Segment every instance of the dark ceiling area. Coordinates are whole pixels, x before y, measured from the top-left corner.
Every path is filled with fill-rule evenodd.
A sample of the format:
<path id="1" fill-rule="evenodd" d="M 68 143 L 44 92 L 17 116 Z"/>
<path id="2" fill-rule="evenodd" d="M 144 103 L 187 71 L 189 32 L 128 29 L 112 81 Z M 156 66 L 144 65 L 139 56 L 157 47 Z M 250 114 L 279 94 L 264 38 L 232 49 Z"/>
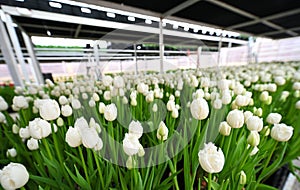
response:
<path id="1" fill-rule="evenodd" d="M 189 0 L 185 1 L 179 0 L 153 0 L 149 1 L 133 0 L 112 0 L 106 1 L 100 0 L 98 1 L 93 1 L 98 5 L 104 5 L 112 7 L 119 7 L 124 10 L 129 10 L 133 8 L 138 8 L 159 14 L 163 17 L 178 20 L 184 20 L 194 22 L 204 23 L 213 26 L 220 27 L 226 30 L 233 30 L 257 36 L 261 36 L 275 39 L 298 36 L 300 27 L 300 0 L 254 0 L 250 1 L 234 0 Z M 93 0 L 78 0 L 76 1 L 91 3 Z"/>

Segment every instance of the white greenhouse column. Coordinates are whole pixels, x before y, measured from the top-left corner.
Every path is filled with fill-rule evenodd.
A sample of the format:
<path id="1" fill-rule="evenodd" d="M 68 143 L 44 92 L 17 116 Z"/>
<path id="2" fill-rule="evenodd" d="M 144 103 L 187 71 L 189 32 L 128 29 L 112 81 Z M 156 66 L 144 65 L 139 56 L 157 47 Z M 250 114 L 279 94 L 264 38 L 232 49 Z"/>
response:
<path id="1" fill-rule="evenodd" d="M 226 56 L 226 64 L 228 65 L 229 62 L 228 59 L 229 56 L 228 56 L 232 46 L 232 44 L 230 41 L 228 44 L 228 48 Z"/>
<path id="2" fill-rule="evenodd" d="M 95 42 L 93 46 L 93 51 L 96 64 L 96 69 L 95 69 L 98 81 L 99 80 L 101 80 L 102 76 L 102 71 L 100 66 L 100 62 L 99 47 L 99 42 L 98 40 L 96 41 Z M 89 52 L 86 53 L 90 54 Z M 90 62 L 90 59 L 89 60 Z"/>
<path id="3" fill-rule="evenodd" d="M 35 80 L 36 80 L 37 84 L 44 84 L 44 81 L 41 70 L 40 65 L 35 55 L 35 53 L 33 47 L 32 42 L 30 38 L 26 33 L 25 31 L 21 31 L 23 37 L 27 50 L 28 53 L 30 57 L 31 58 L 26 60 L 31 60 L 28 63 L 30 62 L 34 76 Z"/>
<path id="4" fill-rule="evenodd" d="M 159 40 L 160 56 L 160 73 L 163 73 L 164 71 L 164 49 L 163 34 L 163 27 L 162 18 L 160 18 L 159 27 L 160 31 L 159 36 Z"/>
<path id="5" fill-rule="evenodd" d="M 17 57 L 17 59 L 21 66 L 24 77 L 26 82 L 30 82 L 28 73 L 27 71 L 25 62 L 21 48 L 17 35 L 15 29 L 12 24 L 12 20 L 10 15 L 6 14 L 6 24 L 10 37 L 12 43 Z"/>
<path id="6" fill-rule="evenodd" d="M 138 72 L 138 68 L 137 57 L 137 51 L 136 44 L 133 44 L 134 50 L 134 55 L 135 69 L 135 73 L 137 76 Z"/>
<path id="7" fill-rule="evenodd" d="M 5 62 L 7 65 L 15 86 L 19 86 L 24 87 L 24 86 L 23 82 L 21 78 L 21 74 L 19 70 L 18 71 L 17 63 L 15 59 L 11 44 L 4 24 L 0 18 L 0 45 L 1 49 Z"/>
<path id="8" fill-rule="evenodd" d="M 197 50 L 197 68 L 195 69 L 199 69 L 200 67 L 200 59 L 202 51 L 202 47 L 200 45 Z"/>
<path id="9" fill-rule="evenodd" d="M 217 64 L 220 65 L 220 61 L 221 51 L 222 44 L 223 36 L 221 36 L 218 44 L 218 55 Z"/>

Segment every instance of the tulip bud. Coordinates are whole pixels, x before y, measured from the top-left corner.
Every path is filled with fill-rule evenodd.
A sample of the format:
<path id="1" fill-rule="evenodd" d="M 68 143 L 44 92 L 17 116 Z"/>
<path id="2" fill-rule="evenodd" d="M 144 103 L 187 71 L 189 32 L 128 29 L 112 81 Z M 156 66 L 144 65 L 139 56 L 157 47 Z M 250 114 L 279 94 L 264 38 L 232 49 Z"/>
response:
<path id="1" fill-rule="evenodd" d="M 246 184 L 247 179 L 245 178 L 247 178 L 245 173 L 246 172 L 242 171 L 241 170 L 239 180 L 239 184 L 244 185 Z"/>
<path id="2" fill-rule="evenodd" d="M 219 130 L 220 134 L 222 134 L 224 136 L 229 136 L 231 131 L 231 128 L 226 121 L 222 121 L 224 122 L 221 122 L 219 126 Z"/>
<path id="3" fill-rule="evenodd" d="M 269 95 L 268 91 L 263 91 L 260 95 L 259 99 L 263 102 L 266 102 L 268 99 Z"/>
<path id="4" fill-rule="evenodd" d="M 39 147 L 38 140 L 33 138 L 30 138 L 27 142 L 27 146 L 29 150 L 35 150 L 39 149 Z"/>
<path id="5" fill-rule="evenodd" d="M 168 129 L 163 121 L 161 121 L 158 128 L 157 133 L 157 137 L 160 141 L 161 140 L 165 141 L 168 137 Z"/>
<path id="6" fill-rule="evenodd" d="M 64 124 L 64 120 L 60 117 L 59 117 L 56 122 L 57 124 L 57 126 L 62 127 Z"/>
<path id="7" fill-rule="evenodd" d="M 126 167 L 130 170 L 135 167 L 136 163 L 136 162 L 132 156 L 129 156 L 126 162 Z"/>
<path id="8" fill-rule="evenodd" d="M 256 146 L 258 145 L 260 141 L 260 137 L 258 132 L 256 131 L 251 131 L 250 134 L 247 139 L 247 143 L 251 145 L 252 146 Z"/>
<path id="9" fill-rule="evenodd" d="M 6 153 L 6 156 L 9 157 L 16 157 L 17 156 L 17 152 L 15 148 L 10 148 L 12 149 L 8 149 Z"/>

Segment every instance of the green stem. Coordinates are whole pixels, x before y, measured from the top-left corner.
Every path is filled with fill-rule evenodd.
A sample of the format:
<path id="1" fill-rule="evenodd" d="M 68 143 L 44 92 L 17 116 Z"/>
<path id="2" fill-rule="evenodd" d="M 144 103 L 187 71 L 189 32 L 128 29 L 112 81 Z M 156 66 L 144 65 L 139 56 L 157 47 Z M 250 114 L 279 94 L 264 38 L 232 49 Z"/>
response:
<path id="1" fill-rule="evenodd" d="M 211 187 L 212 175 L 210 172 L 208 175 L 208 190 L 211 190 Z"/>
<path id="2" fill-rule="evenodd" d="M 105 186 L 104 185 L 103 176 L 102 175 L 100 166 L 99 161 L 97 155 L 95 151 L 93 151 L 94 157 L 96 164 L 99 175 L 100 181 L 102 188 L 103 190 Z"/>
<path id="3" fill-rule="evenodd" d="M 86 164 L 84 158 L 82 151 L 82 149 L 80 145 L 79 148 L 78 146 L 80 156 L 82 163 L 86 179 L 88 183 L 89 185 L 90 183 L 89 177 Z"/>
<path id="4" fill-rule="evenodd" d="M 46 139 L 44 139 L 46 138 L 42 139 L 42 142 L 45 147 L 47 152 L 50 159 L 51 160 L 53 160 L 53 156 L 52 156 L 50 148 L 48 143 Z"/>
<path id="5" fill-rule="evenodd" d="M 278 144 L 278 141 L 276 141 L 274 146 L 273 147 L 272 151 L 270 152 L 269 157 L 268 157 L 263 169 L 264 171 L 266 169 L 269 163 L 276 148 Z"/>

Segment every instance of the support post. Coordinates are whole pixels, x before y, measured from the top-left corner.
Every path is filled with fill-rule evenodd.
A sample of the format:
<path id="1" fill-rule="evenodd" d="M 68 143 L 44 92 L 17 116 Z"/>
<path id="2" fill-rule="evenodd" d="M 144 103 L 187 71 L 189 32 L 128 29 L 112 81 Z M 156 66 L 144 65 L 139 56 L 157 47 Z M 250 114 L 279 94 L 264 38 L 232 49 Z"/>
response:
<path id="1" fill-rule="evenodd" d="M 96 69 L 95 69 L 98 81 L 99 80 L 102 78 L 102 73 L 100 65 L 100 58 L 98 46 L 99 45 L 99 41 L 98 40 L 94 43 L 93 47 L 93 51 L 96 64 Z M 89 52 L 86 53 L 90 54 Z"/>
<path id="2" fill-rule="evenodd" d="M 26 33 L 25 31 L 21 31 L 23 39 L 27 49 L 27 51 L 30 57 L 30 59 L 26 59 L 29 61 L 28 64 L 30 63 L 31 64 L 30 67 L 32 67 L 33 74 L 37 84 L 44 84 L 44 81 L 41 70 L 40 65 L 35 55 L 35 54 L 31 39 L 30 38 Z"/>
<path id="3" fill-rule="evenodd" d="M 160 18 L 159 27 L 160 31 L 159 36 L 159 40 L 160 56 L 160 73 L 163 73 L 164 71 L 164 48 L 163 35 L 163 31 L 162 18 Z"/>
<path id="4" fill-rule="evenodd" d="M 24 57 L 21 48 L 17 35 L 15 29 L 12 24 L 12 19 L 10 15 L 6 14 L 6 24 L 10 37 L 11 40 L 17 57 L 17 59 L 21 66 L 25 80 L 26 82 L 30 82 L 29 77 L 26 66 L 24 59 Z"/>
<path id="5" fill-rule="evenodd" d="M 134 46 L 134 55 L 135 69 L 135 75 L 139 74 L 138 73 L 138 69 L 137 58 L 137 50 L 135 42 L 133 46 Z"/>
<path id="6" fill-rule="evenodd" d="M 217 61 L 218 65 L 220 65 L 220 61 L 221 51 L 222 44 L 223 36 L 221 36 L 218 44 L 218 57 Z"/>
<path id="7" fill-rule="evenodd" d="M 200 67 L 200 60 L 202 49 L 202 48 L 200 45 L 197 50 L 197 68 L 195 69 L 199 69 Z"/>
<path id="8" fill-rule="evenodd" d="M 23 82 L 21 78 L 21 74 L 19 70 L 18 71 L 17 63 L 15 59 L 11 44 L 4 24 L 2 20 L 0 18 L 0 45 L 1 51 L 3 55 L 5 62 L 7 65 L 12 78 L 15 86 L 19 86 L 24 87 L 24 86 Z"/>

